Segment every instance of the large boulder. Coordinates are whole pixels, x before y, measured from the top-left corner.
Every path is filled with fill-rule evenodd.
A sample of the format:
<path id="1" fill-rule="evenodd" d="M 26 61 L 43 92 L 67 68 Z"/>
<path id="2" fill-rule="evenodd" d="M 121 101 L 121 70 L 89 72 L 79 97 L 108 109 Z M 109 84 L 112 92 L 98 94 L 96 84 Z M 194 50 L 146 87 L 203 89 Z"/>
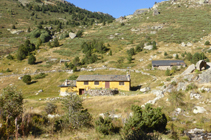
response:
<path id="1" fill-rule="evenodd" d="M 193 110 L 194 115 L 195 114 L 202 113 L 206 112 L 206 109 L 203 108 L 205 107 L 195 106 Z"/>
<path id="2" fill-rule="evenodd" d="M 72 40 L 73 39 L 76 37 L 76 34 L 71 32 L 70 31 L 69 36 Z"/>
<path id="3" fill-rule="evenodd" d="M 196 69 L 201 71 L 203 67 L 205 70 L 207 65 L 206 62 L 207 61 L 202 60 L 199 60 L 196 64 Z"/>
<path id="4" fill-rule="evenodd" d="M 182 74 L 183 75 L 192 73 L 195 69 L 195 65 L 193 64 L 189 66 Z"/>
<path id="5" fill-rule="evenodd" d="M 145 46 L 144 49 L 148 50 L 152 50 L 153 49 L 153 45 L 147 45 L 149 46 Z"/>

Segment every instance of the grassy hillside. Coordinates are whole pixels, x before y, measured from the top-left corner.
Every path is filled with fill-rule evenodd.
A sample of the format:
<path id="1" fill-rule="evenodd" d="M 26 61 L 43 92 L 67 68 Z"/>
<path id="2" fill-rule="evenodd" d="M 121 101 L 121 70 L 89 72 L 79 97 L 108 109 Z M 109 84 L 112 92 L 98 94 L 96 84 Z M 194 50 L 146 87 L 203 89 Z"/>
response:
<path id="1" fill-rule="evenodd" d="M 140 88 L 149 87 L 153 90 L 158 90 L 172 84 L 172 80 L 184 71 L 187 68 L 182 68 L 171 72 L 171 76 L 166 76 L 165 71 L 157 70 L 151 70 L 151 61 L 159 59 L 183 59 L 187 65 L 193 64 L 192 60 L 188 58 L 188 53 L 194 54 L 198 53 L 206 55 L 207 59 L 211 59 L 210 48 L 210 44 L 205 45 L 205 41 L 211 41 L 211 28 L 209 27 L 210 19 L 210 4 L 200 5 L 193 3 L 180 2 L 173 4 L 168 1 L 160 3 L 158 7 L 159 15 L 153 16 L 154 8 L 140 15 L 133 15 L 131 19 L 126 19 L 121 22 L 112 22 L 113 17 L 109 15 L 101 13 L 93 13 L 74 6 L 73 4 L 51 0 L 47 5 L 43 5 L 46 1 L 32 0 L 21 1 L 7 0 L 0 0 L 0 52 L 1 56 L 0 63 L 0 90 L 10 85 L 17 86 L 18 90 L 22 91 L 24 98 L 24 108 L 25 112 L 33 112 L 46 115 L 45 111 L 46 103 L 51 102 L 58 105 L 57 114 L 63 114 L 61 99 L 51 101 L 49 100 L 59 96 L 59 85 L 71 76 L 102 74 L 114 74 L 123 75 L 130 70 L 131 78 L 131 91 L 122 93 L 111 97 L 98 97 L 82 96 L 84 108 L 88 108 L 94 119 L 98 118 L 99 114 L 107 112 L 117 114 L 121 114 L 123 118 L 127 118 L 131 111 L 131 105 L 142 105 L 155 98 L 155 95 L 149 93 L 145 94 L 139 91 Z M 178 105 L 168 100 L 173 96 L 168 93 L 164 93 L 165 97 L 159 100 L 153 107 L 163 107 L 163 112 L 167 115 L 168 121 L 167 130 L 172 130 L 171 124 L 175 124 L 175 129 L 179 135 L 185 130 L 196 127 L 205 129 L 210 131 L 209 111 L 208 114 L 194 114 L 192 111 L 194 107 L 199 104 L 209 110 L 210 103 L 206 101 L 211 97 L 208 92 L 200 92 L 204 98 L 198 100 L 194 99 L 190 100 L 190 91 L 183 91 L 183 103 Z M 120 134 L 105 136 L 100 135 L 92 128 L 84 128 L 79 131 L 56 133 L 48 138 L 77 139 L 120 139 Z M 24 44 L 27 39 L 36 46 L 35 50 L 27 52 L 26 58 L 18 61 L 17 57 L 21 44 Z M 28 74 L 32 75 L 32 84 L 27 85 L 21 80 L 17 80 L 23 74 Z M 181 114 L 177 116 L 174 115 L 174 110 L 179 107 L 190 117 L 185 117 Z M 69 32 L 74 32 L 76 35 L 78 31 L 82 31 L 82 36 L 78 36 L 73 39 L 68 38 Z M 28 65 L 28 58 L 32 53 L 36 58 L 36 63 L 32 65 Z M 34 78 L 38 75 L 36 72 L 46 72 L 46 77 L 39 79 Z M 107 68 L 102 70 L 78 71 L 82 68 L 93 68 Z M 52 38 L 42 41 L 41 35 L 47 34 Z M 151 50 L 143 49 L 146 45 L 152 45 L 156 47 Z M 63 70 L 75 69 L 79 70 L 73 73 L 64 72 Z M 122 127 L 122 120 L 118 119 L 113 121 Z M 200 84 L 196 87 L 210 87 L 210 84 Z M 53 43 L 57 38 L 59 42 L 59 46 L 55 47 Z M 190 42 L 190 46 L 181 46 L 182 41 L 186 44 Z M 67 63 L 59 63 L 61 59 L 70 61 Z M 181 77 L 177 82 L 188 82 Z M 45 128 L 45 132 L 51 134 L 50 128 Z M 12 34 L 13 31 L 24 31 L 18 34 Z M 170 133 L 167 135 L 161 134 L 163 138 L 170 137 Z M 12 60 L 7 57 L 9 53 L 14 57 Z M 196 88 L 192 92 L 199 92 Z M 44 91 L 36 95 L 39 90 Z M 47 29 L 44 27 L 50 27 L 53 29 Z M 116 68 L 112 71 L 108 68 Z M 171 119 L 177 117 L 176 121 Z M 53 57 L 55 61 L 50 61 Z M 178 58 L 173 57 L 177 54 Z M 16 30 L 11 28 L 15 26 Z M 125 68 L 125 71 L 120 70 Z"/>

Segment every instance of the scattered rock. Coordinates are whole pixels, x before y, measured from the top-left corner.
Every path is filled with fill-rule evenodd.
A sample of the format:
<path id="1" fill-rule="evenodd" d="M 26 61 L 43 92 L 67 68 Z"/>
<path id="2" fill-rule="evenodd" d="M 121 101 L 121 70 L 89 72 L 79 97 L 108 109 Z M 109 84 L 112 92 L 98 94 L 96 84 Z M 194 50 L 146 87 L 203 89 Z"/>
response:
<path id="1" fill-rule="evenodd" d="M 158 97 L 164 96 L 163 95 L 163 91 L 159 90 L 154 90 L 150 92 L 152 93 Z"/>
<path id="2" fill-rule="evenodd" d="M 191 91 L 190 94 L 190 98 L 191 100 L 195 98 L 195 99 L 199 99 L 198 100 L 202 98 L 202 96 L 198 93 L 193 92 L 195 91 Z"/>
<path id="3" fill-rule="evenodd" d="M 10 30 L 11 34 L 19 34 L 25 31 L 21 30 L 16 30 L 12 29 L 14 30 Z"/>
<path id="4" fill-rule="evenodd" d="M 146 87 L 139 90 L 144 93 L 150 91 L 151 90 L 150 87 Z"/>
<path id="5" fill-rule="evenodd" d="M 69 36 L 72 40 L 73 39 L 76 37 L 76 34 L 71 32 L 70 31 Z"/>
<path id="6" fill-rule="evenodd" d="M 176 108 L 174 112 L 174 113 L 177 117 L 181 112 L 182 111 L 181 108 Z"/>
<path id="7" fill-rule="evenodd" d="M 203 108 L 205 107 L 195 106 L 193 110 L 193 111 L 194 114 L 203 113 L 207 111 Z"/>
<path id="8" fill-rule="evenodd" d="M 177 86 L 177 91 L 181 91 L 179 90 L 185 91 L 187 87 L 188 83 L 186 82 L 179 82 Z"/>
<path id="9" fill-rule="evenodd" d="M 113 39 L 114 37 L 114 35 L 110 35 L 109 39 Z"/>
<path id="10" fill-rule="evenodd" d="M 185 47 L 186 45 L 183 41 L 181 44 L 182 47 Z"/>
<path id="11" fill-rule="evenodd" d="M 18 77 L 18 80 L 22 80 L 23 77 Z"/>
<path id="12" fill-rule="evenodd" d="M 187 45 L 187 46 L 191 47 L 189 46 L 192 46 L 192 43 L 188 42 Z"/>
<path id="13" fill-rule="evenodd" d="M 153 49 L 153 45 L 147 45 L 149 46 L 145 46 L 144 49 L 148 50 L 152 50 Z"/>
<path id="14" fill-rule="evenodd" d="M 57 114 L 55 115 L 48 114 L 48 118 L 52 119 L 53 118 L 54 118 L 61 116 Z"/>
<path id="15" fill-rule="evenodd" d="M 154 31 L 151 31 L 150 34 L 156 34 L 158 32 Z"/>
<path id="16" fill-rule="evenodd" d="M 138 60 L 141 62 L 145 60 L 143 59 Z"/>

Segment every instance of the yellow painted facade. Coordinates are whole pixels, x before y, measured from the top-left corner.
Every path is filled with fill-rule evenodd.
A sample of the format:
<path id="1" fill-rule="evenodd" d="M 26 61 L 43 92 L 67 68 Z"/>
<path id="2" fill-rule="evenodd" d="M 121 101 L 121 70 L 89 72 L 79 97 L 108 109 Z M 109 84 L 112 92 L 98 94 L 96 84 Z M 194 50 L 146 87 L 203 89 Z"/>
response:
<path id="1" fill-rule="evenodd" d="M 88 81 L 88 85 L 84 85 L 84 81 L 77 81 L 76 83 L 78 91 L 80 90 L 78 89 L 86 89 L 84 90 L 99 88 L 104 88 L 102 89 L 106 88 L 105 85 L 106 82 L 104 81 L 99 81 L 99 85 L 95 85 L 94 82 L 95 81 Z M 119 82 L 117 81 L 111 81 L 109 82 L 110 88 L 111 89 L 115 89 L 127 91 L 130 91 L 130 82 L 128 81 L 124 82 L 124 85 L 119 85 Z"/>
<path id="2" fill-rule="evenodd" d="M 78 95 L 80 95 L 80 90 L 85 90 L 85 91 L 89 89 L 101 89 L 99 88 L 105 89 L 106 87 L 106 82 L 104 81 L 99 81 L 99 85 L 95 85 L 95 82 L 93 81 L 88 81 L 88 85 L 86 85 L 85 86 L 84 81 L 76 81 L 76 87 L 70 87 L 66 86 L 64 87 L 60 87 L 60 94 L 64 93 L 62 94 L 73 92 L 77 92 Z M 126 91 L 130 91 L 130 81 L 121 82 L 124 83 L 124 85 L 120 85 L 120 82 L 116 81 L 109 81 L 109 89 L 116 89 Z"/>

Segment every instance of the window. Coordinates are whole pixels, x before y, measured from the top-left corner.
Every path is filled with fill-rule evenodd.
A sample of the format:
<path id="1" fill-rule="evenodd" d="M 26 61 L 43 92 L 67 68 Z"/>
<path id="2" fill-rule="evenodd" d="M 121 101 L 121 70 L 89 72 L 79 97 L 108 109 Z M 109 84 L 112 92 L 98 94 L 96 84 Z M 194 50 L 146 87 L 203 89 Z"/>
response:
<path id="1" fill-rule="evenodd" d="M 124 85 L 124 82 L 119 82 L 119 85 Z"/>
<path id="2" fill-rule="evenodd" d="M 84 81 L 84 85 L 88 85 L 88 81 Z"/>
<path id="3" fill-rule="evenodd" d="M 95 81 L 94 84 L 95 85 L 99 85 L 99 81 Z"/>

